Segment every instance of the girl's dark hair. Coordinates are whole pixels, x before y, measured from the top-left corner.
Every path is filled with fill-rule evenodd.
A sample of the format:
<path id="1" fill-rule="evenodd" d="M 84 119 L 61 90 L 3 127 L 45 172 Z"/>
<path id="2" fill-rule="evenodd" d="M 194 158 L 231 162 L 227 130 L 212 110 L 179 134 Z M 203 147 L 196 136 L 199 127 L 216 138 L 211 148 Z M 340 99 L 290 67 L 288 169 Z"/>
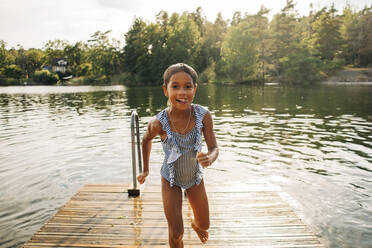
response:
<path id="1" fill-rule="evenodd" d="M 184 72 L 188 74 L 192 79 L 194 86 L 197 84 L 197 80 L 198 76 L 195 70 L 190 66 L 186 64 L 182 63 L 178 63 L 170 66 L 166 69 L 163 75 L 163 80 L 166 87 L 172 75 L 179 72 Z"/>

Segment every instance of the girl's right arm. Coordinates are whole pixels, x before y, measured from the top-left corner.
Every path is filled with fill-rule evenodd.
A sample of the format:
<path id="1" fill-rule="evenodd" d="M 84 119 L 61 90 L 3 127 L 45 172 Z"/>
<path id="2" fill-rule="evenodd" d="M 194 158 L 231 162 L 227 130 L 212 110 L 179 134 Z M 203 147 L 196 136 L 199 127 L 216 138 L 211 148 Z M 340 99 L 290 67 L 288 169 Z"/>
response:
<path id="1" fill-rule="evenodd" d="M 151 121 L 150 121 L 148 125 L 147 130 L 144 135 L 142 139 L 142 153 L 144 168 L 143 166 L 143 171 L 137 178 L 138 182 L 141 184 L 145 183 L 146 178 L 149 174 L 149 161 L 152 144 L 152 141 L 156 136 L 161 134 L 162 130 L 162 126 L 159 120 L 155 119 Z"/>

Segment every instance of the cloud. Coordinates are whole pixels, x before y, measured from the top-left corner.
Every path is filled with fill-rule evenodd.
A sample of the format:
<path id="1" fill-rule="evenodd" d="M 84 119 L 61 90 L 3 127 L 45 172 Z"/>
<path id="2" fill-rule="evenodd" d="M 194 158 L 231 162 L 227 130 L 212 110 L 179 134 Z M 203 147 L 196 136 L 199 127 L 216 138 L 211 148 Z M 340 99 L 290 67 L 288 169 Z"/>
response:
<path id="1" fill-rule="evenodd" d="M 226 2 L 211 0 L 189 0 L 185 3 L 169 0 L 146 1 L 142 0 L 66 0 L 62 1 L 50 0 L 0 0 L 0 39 L 8 43 L 8 48 L 20 44 L 26 48 L 34 47 L 41 48 L 46 41 L 57 39 L 67 40 L 71 42 L 82 41 L 87 41 L 94 32 L 112 30 L 111 36 L 123 40 L 123 34 L 128 31 L 135 15 L 149 21 L 154 21 L 159 11 L 164 10 L 170 13 L 176 12 L 181 13 L 185 11 L 193 12 L 200 6 L 209 21 L 213 21 L 219 11 L 225 19 L 230 19 L 235 11 L 247 12 L 254 15 L 262 4 L 272 10 L 270 14 L 278 13 L 285 5 L 285 0 L 260 0 L 252 1 L 230 0 Z M 295 0 L 300 14 L 308 15 L 310 1 L 314 3 L 314 9 L 326 6 L 330 6 L 334 1 L 336 9 L 341 10 L 349 2 L 354 8 L 363 8 L 366 4 L 371 5 L 369 0 L 359 0 L 355 1 L 345 0 Z"/>
<path id="2" fill-rule="evenodd" d="M 139 12 L 143 10 L 143 8 L 142 6 L 146 4 L 142 1 L 138 0 L 134 1 L 130 0 L 129 1 L 125 0 L 98 0 L 98 4 L 102 6 L 107 8 L 111 8 L 116 10 L 130 13 L 134 13 Z"/>
<path id="3" fill-rule="evenodd" d="M 101 31 L 112 30 L 112 35 L 118 39 L 123 39 L 123 35 L 129 28 L 132 22 L 133 15 L 129 14 L 111 7 L 104 7 L 96 1 L 88 0 L 81 0 L 77 1 L 71 0 L 66 0 L 63 2 L 34 0 L 36 1 L 20 0 L 14 0 L 12 1 L 0 1 L 0 39 L 8 43 L 8 48 L 13 47 L 19 44 L 26 48 L 36 47 L 41 48 L 46 41 L 58 39 L 66 40 L 72 43 L 79 41 L 86 41 L 97 31 Z"/>

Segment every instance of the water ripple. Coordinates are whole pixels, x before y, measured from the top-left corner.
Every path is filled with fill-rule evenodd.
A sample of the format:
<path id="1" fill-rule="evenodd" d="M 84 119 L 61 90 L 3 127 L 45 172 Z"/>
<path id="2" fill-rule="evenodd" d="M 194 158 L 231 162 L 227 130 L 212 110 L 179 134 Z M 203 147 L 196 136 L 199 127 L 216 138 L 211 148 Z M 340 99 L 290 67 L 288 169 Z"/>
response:
<path id="1" fill-rule="evenodd" d="M 371 103 L 369 96 L 372 88 L 367 88 L 355 95 L 354 90 L 336 89 L 267 88 L 243 87 L 226 87 L 219 91 L 205 91 L 209 88 L 198 87 L 197 102 L 210 108 L 214 118 L 214 126 L 220 150 L 220 157 L 211 169 L 232 180 L 244 183 L 254 178 L 265 179 L 279 185 L 298 202 L 302 219 L 308 224 L 334 248 L 345 244 L 349 247 L 371 247 L 371 239 L 367 239 L 371 229 L 372 159 L 372 117 L 369 106 L 361 105 Z M 0 193 L 0 247 L 19 247 L 85 183 L 122 183 L 131 181 L 130 154 L 130 112 L 135 108 L 140 115 L 140 133 L 144 133 L 147 123 L 157 112 L 165 107 L 166 101 L 159 88 L 89 87 L 8 87 L 0 89 L 0 179 L 2 186 Z M 160 140 L 155 139 L 151 159 L 153 171 L 158 171 L 163 156 Z M 337 96 L 351 94 L 348 98 L 354 101 L 351 107 Z M 217 179 L 207 178 L 212 181 Z"/>

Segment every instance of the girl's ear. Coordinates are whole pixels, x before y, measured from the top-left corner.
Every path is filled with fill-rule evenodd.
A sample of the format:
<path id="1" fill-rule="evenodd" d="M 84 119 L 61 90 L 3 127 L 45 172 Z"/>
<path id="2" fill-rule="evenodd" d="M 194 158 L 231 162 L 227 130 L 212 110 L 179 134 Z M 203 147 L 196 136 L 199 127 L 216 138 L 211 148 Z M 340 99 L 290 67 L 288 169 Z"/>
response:
<path id="1" fill-rule="evenodd" d="M 194 92 L 194 96 L 196 94 L 197 86 L 199 85 L 195 84 L 194 87 L 194 91 L 193 89 Z"/>
<path id="2" fill-rule="evenodd" d="M 168 93 L 167 88 L 165 85 L 165 84 L 162 85 L 163 91 L 165 96 L 168 97 Z"/>

